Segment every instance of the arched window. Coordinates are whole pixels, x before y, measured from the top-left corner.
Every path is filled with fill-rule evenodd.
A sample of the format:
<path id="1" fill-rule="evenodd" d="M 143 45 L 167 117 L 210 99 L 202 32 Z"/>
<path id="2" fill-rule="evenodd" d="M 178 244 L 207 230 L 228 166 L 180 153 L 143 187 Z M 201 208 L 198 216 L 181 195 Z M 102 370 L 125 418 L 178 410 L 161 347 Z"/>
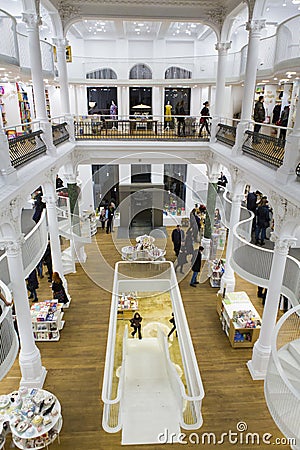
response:
<path id="1" fill-rule="evenodd" d="M 178 67 L 173 66 L 173 67 L 168 68 L 165 72 L 165 79 L 188 79 L 192 78 L 192 74 L 191 71 Z"/>
<path id="2" fill-rule="evenodd" d="M 87 73 L 86 76 L 87 79 L 117 79 L 117 75 L 116 75 L 115 71 L 109 68 L 104 68 L 102 69 L 96 70 L 92 72 Z"/>
<path id="3" fill-rule="evenodd" d="M 151 69 L 147 66 L 143 64 L 138 64 L 134 66 L 133 66 L 129 74 L 129 79 L 152 79 L 152 73 Z"/>

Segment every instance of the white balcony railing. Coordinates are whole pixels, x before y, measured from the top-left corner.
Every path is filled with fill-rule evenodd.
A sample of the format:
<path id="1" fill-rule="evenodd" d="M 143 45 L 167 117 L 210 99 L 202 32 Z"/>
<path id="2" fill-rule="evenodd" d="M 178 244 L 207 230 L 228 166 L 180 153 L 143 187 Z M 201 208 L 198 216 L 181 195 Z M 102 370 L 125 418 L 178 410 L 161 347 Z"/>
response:
<path id="1" fill-rule="evenodd" d="M 280 318 L 274 330 L 271 345 L 271 352 L 264 387 L 266 400 L 268 408 L 273 419 L 286 438 L 288 438 L 290 446 L 295 450 L 300 448 L 300 387 L 299 373 L 300 371 L 300 304 L 290 310 Z"/>
<path id="2" fill-rule="evenodd" d="M 47 246 L 48 240 L 48 234 L 46 216 L 46 212 L 44 209 L 41 218 L 31 231 L 25 237 L 25 241 L 22 248 L 22 254 L 24 271 L 24 275 L 26 278 L 36 266 L 41 259 L 45 252 Z"/>
<path id="3" fill-rule="evenodd" d="M 6 285 L 0 279 L 0 287 L 3 294 L 6 300 L 6 303 L 0 299 L 0 340 L 1 344 L 0 349 L 0 381 L 8 373 L 14 362 L 16 358 L 19 348 L 18 337 L 15 330 L 13 322 L 12 309 L 10 305 L 12 304 L 12 297 L 10 292 Z"/>

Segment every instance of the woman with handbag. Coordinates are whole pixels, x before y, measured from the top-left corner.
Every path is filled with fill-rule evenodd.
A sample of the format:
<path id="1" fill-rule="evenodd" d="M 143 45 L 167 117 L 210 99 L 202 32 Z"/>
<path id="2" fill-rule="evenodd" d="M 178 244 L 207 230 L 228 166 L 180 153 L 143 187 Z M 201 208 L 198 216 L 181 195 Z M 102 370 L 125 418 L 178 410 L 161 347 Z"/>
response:
<path id="1" fill-rule="evenodd" d="M 67 296 L 61 279 L 58 273 L 59 272 L 54 272 L 52 278 L 52 283 L 51 287 L 53 292 L 53 298 L 58 300 L 59 303 L 61 303 L 65 304 L 69 302 L 69 300 Z"/>
<path id="2" fill-rule="evenodd" d="M 210 133 L 208 124 L 208 120 L 210 117 L 209 106 L 209 102 L 207 101 L 203 103 L 204 106 L 201 111 L 200 125 L 199 134 L 200 139 L 202 136 L 202 131 L 205 126 L 207 134 L 209 137 L 210 135 Z"/>

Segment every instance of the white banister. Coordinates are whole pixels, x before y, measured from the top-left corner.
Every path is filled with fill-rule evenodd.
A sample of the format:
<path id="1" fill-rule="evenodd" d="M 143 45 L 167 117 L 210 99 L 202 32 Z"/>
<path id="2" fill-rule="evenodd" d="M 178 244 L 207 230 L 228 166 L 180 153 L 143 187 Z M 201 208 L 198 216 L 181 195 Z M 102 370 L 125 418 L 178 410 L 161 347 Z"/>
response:
<path id="1" fill-rule="evenodd" d="M 48 240 L 48 234 L 46 216 L 45 210 L 43 210 L 41 218 L 37 224 L 33 228 L 25 237 L 25 241 L 22 248 L 22 256 L 24 271 L 24 275 L 27 277 L 29 274 L 36 266 L 43 256 L 47 246 Z"/>
<path id="2" fill-rule="evenodd" d="M 271 416 L 285 437 L 289 438 L 292 449 L 299 449 L 300 437 L 300 391 L 299 376 L 297 376 L 297 366 L 300 371 L 300 304 L 290 310 L 280 318 L 275 327 L 271 343 L 271 353 L 267 370 L 264 387 L 266 400 Z"/>

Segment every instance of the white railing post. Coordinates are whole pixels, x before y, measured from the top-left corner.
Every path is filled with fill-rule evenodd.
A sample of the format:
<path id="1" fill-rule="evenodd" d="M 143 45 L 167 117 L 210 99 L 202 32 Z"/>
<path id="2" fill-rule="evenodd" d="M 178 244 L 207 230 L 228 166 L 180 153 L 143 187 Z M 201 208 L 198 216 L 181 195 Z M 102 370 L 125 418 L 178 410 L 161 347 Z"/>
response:
<path id="1" fill-rule="evenodd" d="M 270 275 L 269 285 L 264 310 L 262 320 L 262 324 L 259 338 L 254 345 L 252 359 L 247 364 L 248 368 L 253 379 L 256 380 L 265 378 L 268 363 L 271 349 L 271 338 L 276 322 L 279 300 L 284 274 L 287 257 L 290 247 L 295 245 L 295 238 L 284 236 L 279 237 L 274 232 L 271 236 L 271 240 L 275 242 L 274 253 Z"/>

